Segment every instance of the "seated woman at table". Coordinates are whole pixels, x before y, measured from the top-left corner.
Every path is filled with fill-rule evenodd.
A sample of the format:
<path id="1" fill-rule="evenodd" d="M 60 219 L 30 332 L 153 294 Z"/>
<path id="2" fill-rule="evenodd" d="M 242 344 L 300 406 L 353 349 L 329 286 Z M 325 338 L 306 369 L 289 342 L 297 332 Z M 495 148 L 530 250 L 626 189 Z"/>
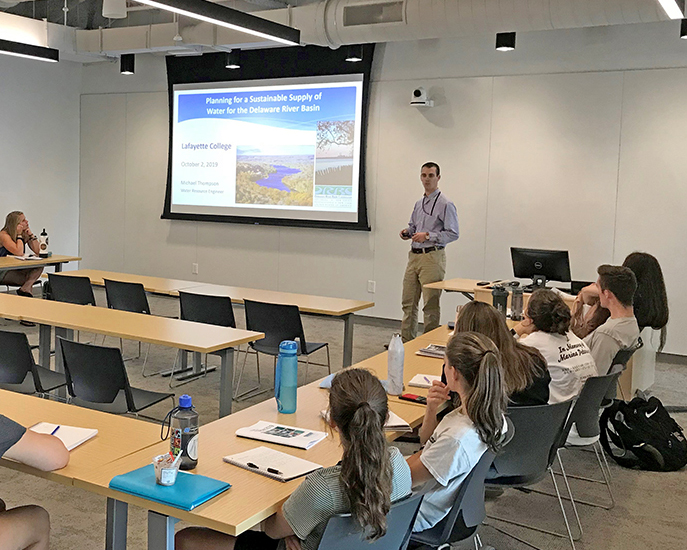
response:
<path id="1" fill-rule="evenodd" d="M 411 470 L 413 487 L 420 487 L 424 495 L 413 530 L 419 532 L 429 529 L 441 521 L 449 512 L 462 483 L 487 449 L 495 453 L 499 451 L 507 426 L 504 415 L 507 405 L 507 397 L 502 378 L 501 356 L 495 344 L 484 335 L 474 332 L 457 332 L 448 341 L 445 354 L 444 367 L 446 382 L 434 381 L 428 392 L 426 411 L 419 433 L 423 449 L 406 459 Z M 437 411 L 449 398 L 449 391 L 455 392 L 454 404 L 456 408 L 438 423 Z"/>
<path id="2" fill-rule="evenodd" d="M 177 550 L 201 549 L 206 550 L 260 550 L 265 549 L 316 550 L 329 518 L 337 514 L 351 513 L 372 540 L 378 538 L 386 533 L 386 517 L 392 502 L 409 494 L 411 489 L 410 470 L 398 449 L 387 445 L 384 428 L 388 413 L 387 395 L 379 380 L 368 371 L 361 369 L 346 369 L 337 374 L 332 381 L 329 397 L 330 426 L 339 434 L 344 454 L 338 465 L 318 470 L 309 475 L 284 503 L 278 512 L 263 522 L 263 531 L 247 531 L 236 537 L 201 528 L 187 528 L 177 533 L 175 541 Z"/>
<path id="3" fill-rule="evenodd" d="M 0 231 L 0 257 L 11 255 L 18 256 L 24 256 L 26 244 L 34 253 L 39 254 L 39 246 L 38 239 L 30 229 L 28 221 L 22 212 L 14 211 L 7 215 L 4 227 Z M 30 269 L 23 269 L 0 272 L 0 284 L 11 285 L 18 285 L 17 294 L 23 296 L 32 297 L 32 286 L 40 277 L 43 271 L 43 267 Z"/>
<path id="4" fill-rule="evenodd" d="M 513 328 L 520 337 L 520 343 L 530 346 L 538 350 L 546 360 L 551 378 L 549 386 L 549 403 L 557 403 L 569 400 L 578 396 L 586 379 L 598 375 L 596 364 L 586 343 L 570 331 L 571 314 L 570 309 L 559 294 L 551 290 L 540 289 L 535 291 L 529 299 L 525 313 L 525 319 Z"/>
<path id="5" fill-rule="evenodd" d="M 455 333 L 471 331 L 477 332 L 486 336 L 495 343 L 500 352 L 503 369 L 503 382 L 511 406 L 526 406 L 547 404 L 549 397 L 549 384 L 551 379 L 544 357 L 534 348 L 517 341 L 509 330 L 504 317 L 491 305 L 483 302 L 472 301 L 461 308 L 456 324 Z"/>
<path id="6" fill-rule="evenodd" d="M 55 436 L 32 432 L 4 416 L 0 415 L 0 456 L 12 459 L 43 471 L 51 471 L 65 467 L 69 460 L 69 453 L 61 441 Z M 15 550 L 20 549 L 49 550 L 50 522 L 48 514 L 43 508 L 33 505 L 16 507 L 7 510 L 4 502 L 0 499 L 0 550 Z"/>

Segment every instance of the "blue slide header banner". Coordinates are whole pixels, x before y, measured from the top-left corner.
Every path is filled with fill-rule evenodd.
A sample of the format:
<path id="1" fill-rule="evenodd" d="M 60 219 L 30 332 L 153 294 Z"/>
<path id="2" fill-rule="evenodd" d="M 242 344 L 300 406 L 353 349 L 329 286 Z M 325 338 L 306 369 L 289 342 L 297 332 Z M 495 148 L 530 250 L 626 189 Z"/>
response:
<path id="1" fill-rule="evenodd" d="M 186 93 L 180 92 L 178 96 L 178 122 L 194 119 L 230 119 L 291 129 L 316 130 L 318 121 L 355 120 L 356 86 L 273 90 L 267 88 L 263 91 L 206 93 L 198 92 Z"/>

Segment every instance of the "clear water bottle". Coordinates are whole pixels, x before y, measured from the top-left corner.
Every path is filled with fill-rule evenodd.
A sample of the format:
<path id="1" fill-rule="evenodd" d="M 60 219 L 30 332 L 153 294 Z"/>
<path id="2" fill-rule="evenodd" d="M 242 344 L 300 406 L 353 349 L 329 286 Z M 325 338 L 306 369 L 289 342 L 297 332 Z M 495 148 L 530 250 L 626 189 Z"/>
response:
<path id="1" fill-rule="evenodd" d="M 284 340 L 280 343 L 275 376 L 275 396 L 279 412 L 285 414 L 291 414 L 296 412 L 297 404 L 297 381 L 298 365 L 297 358 L 298 346 L 295 341 Z"/>
<path id="2" fill-rule="evenodd" d="M 181 453 L 180 469 L 185 470 L 191 470 L 195 468 L 198 462 L 198 441 L 199 415 L 193 407 L 191 396 L 184 394 L 179 399 L 179 406 L 172 411 L 170 420 L 171 428 L 170 451 L 175 457 Z"/>
<path id="3" fill-rule="evenodd" d="M 397 333 L 393 335 L 389 345 L 388 354 L 388 372 L 387 376 L 388 380 L 387 391 L 390 395 L 400 395 L 403 391 L 404 350 L 404 348 L 400 334 Z"/>
<path id="4" fill-rule="evenodd" d="M 520 321 L 524 318 L 523 315 L 524 293 L 522 288 L 515 288 L 512 290 L 511 309 L 511 320 L 516 321 Z"/>

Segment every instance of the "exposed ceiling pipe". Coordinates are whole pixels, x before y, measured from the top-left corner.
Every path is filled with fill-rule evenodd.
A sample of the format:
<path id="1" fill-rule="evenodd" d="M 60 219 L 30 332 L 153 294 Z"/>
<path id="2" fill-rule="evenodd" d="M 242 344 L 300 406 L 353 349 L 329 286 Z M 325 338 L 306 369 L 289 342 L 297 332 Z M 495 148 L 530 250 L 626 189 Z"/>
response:
<path id="1" fill-rule="evenodd" d="M 336 0 L 324 0 L 317 3 L 283 9 L 253 12 L 256 16 L 300 28 L 303 43 L 336 48 L 348 44 L 457 37 L 511 31 L 524 32 L 662 21 L 668 18 L 655 0 Z M 146 26 L 144 31 L 131 27 L 96 30 L 76 30 L 74 56 L 86 59 L 115 55 L 123 51 L 146 51 L 178 53 L 181 44 L 173 39 L 177 34 L 175 24 L 162 23 Z M 204 23 L 180 28 L 184 47 L 189 48 L 200 45 L 217 51 L 234 47 L 251 48 L 271 46 L 275 44 Z"/>

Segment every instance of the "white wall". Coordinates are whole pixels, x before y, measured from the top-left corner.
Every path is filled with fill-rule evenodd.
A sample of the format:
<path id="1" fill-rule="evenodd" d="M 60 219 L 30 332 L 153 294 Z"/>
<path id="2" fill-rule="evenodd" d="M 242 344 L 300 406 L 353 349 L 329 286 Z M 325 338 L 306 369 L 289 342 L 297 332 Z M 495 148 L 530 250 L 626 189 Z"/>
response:
<path id="1" fill-rule="evenodd" d="M 0 228 L 4 223 L 5 214 L 13 210 L 22 210 L 26 215 L 32 229 L 37 235 L 45 227 L 49 234 L 52 250 L 65 254 L 77 254 L 79 231 L 79 96 L 81 88 L 81 65 L 68 62 L 56 64 L 0 55 Z"/>
<path id="2" fill-rule="evenodd" d="M 87 266 L 192 279 L 191 262 L 200 263 L 198 280 L 372 300 L 378 305 L 367 314 L 399 319 L 401 282 L 408 246 L 397 237 L 421 191 L 417 173 L 422 162 L 433 159 L 442 166 L 441 188 L 458 206 L 462 238 L 448 248 L 448 277 L 496 278 L 511 275 L 508 248 L 513 245 L 570 249 L 574 279 L 593 280 L 597 264 L 622 261 L 627 253 L 637 248 L 656 254 L 664 267 L 672 309 L 667 351 L 687 354 L 687 343 L 678 336 L 687 325 L 687 303 L 680 286 L 685 261 L 680 246 L 687 229 L 685 194 L 681 180 L 687 111 L 681 96 L 687 82 L 687 43 L 678 39 L 678 24 L 671 22 L 630 27 L 519 34 L 517 51 L 505 54 L 493 50 L 493 36 L 456 40 L 437 40 L 388 44 L 377 50 L 372 88 L 368 138 L 367 182 L 372 233 L 160 221 L 166 176 L 167 126 L 164 60 L 151 56 L 141 57 L 135 78 L 120 77 L 116 66 L 106 64 L 84 68 L 81 146 L 81 250 Z M 412 88 L 423 84 L 437 103 L 432 110 L 419 110 L 407 106 Z M 445 320 L 461 298 L 447 294 L 442 300 Z M 368 279 L 378 282 L 375 295 L 366 293 Z"/>

